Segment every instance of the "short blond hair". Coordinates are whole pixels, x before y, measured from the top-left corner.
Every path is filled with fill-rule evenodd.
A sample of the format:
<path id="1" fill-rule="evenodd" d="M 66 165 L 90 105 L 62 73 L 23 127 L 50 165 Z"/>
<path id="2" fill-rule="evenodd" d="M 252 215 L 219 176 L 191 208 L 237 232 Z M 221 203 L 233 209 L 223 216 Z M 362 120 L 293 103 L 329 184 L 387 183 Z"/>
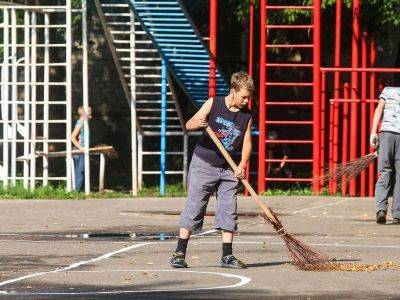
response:
<path id="1" fill-rule="evenodd" d="M 84 107 L 82 104 L 80 107 L 79 105 L 77 112 L 78 112 L 78 116 L 80 117 L 83 116 L 84 112 Z M 90 114 L 92 111 L 92 110 L 91 106 L 88 106 L 88 110 Z"/>
<path id="2" fill-rule="evenodd" d="M 252 77 L 247 74 L 247 73 L 241 71 L 234 73 L 231 77 L 231 89 L 233 89 L 237 92 L 241 90 L 243 88 L 250 92 L 252 94 L 254 91 L 254 83 Z"/>

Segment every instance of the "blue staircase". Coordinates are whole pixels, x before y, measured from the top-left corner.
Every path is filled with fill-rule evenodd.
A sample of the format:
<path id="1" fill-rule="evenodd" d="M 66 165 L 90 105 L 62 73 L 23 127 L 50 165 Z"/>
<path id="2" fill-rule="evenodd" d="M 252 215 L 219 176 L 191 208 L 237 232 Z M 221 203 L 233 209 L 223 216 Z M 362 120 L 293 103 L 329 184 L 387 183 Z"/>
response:
<path id="1" fill-rule="evenodd" d="M 129 5 L 136 17 L 153 41 L 154 45 L 165 60 L 171 73 L 191 100 L 198 106 L 202 104 L 208 99 L 209 81 L 209 63 L 211 55 L 190 17 L 180 0 L 125 0 Z M 227 82 L 217 67 L 216 74 L 216 94 L 222 96 L 228 94 L 229 91 Z"/>

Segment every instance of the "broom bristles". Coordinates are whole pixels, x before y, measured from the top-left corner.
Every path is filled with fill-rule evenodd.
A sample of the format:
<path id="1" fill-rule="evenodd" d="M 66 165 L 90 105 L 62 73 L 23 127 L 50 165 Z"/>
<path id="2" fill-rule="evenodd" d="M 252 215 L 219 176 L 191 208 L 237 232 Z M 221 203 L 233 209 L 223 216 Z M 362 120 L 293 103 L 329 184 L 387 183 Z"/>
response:
<path id="1" fill-rule="evenodd" d="M 331 170 L 327 169 L 324 176 L 318 178 L 313 182 L 319 182 L 323 186 L 327 185 L 331 180 L 336 181 L 338 185 L 345 183 L 347 184 L 350 180 L 356 177 L 372 163 L 377 157 L 377 152 L 375 152 L 359 158 L 346 163 L 337 165 L 335 169 Z"/>
<path id="2" fill-rule="evenodd" d="M 282 223 L 275 212 L 271 210 L 272 215 L 274 216 L 275 220 L 271 220 L 267 215 L 264 216 L 265 220 L 269 222 L 280 236 L 283 240 L 288 250 L 291 259 L 294 266 L 298 269 L 308 271 L 326 271 L 333 270 L 332 259 L 326 255 L 319 251 L 311 247 L 306 245 L 292 235 L 285 231 Z"/>

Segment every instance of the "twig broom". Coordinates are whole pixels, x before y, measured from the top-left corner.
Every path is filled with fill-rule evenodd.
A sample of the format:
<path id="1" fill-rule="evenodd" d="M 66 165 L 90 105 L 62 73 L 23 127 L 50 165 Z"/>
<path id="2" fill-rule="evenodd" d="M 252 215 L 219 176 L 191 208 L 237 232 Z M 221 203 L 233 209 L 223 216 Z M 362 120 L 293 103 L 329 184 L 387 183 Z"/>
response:
<path id="1" fill-rule="evenodd" d="M 344 164 L 339 164 L 335 169 L 331 170 L 328 169 L 325 175 L 315 180 L 314 182 L 319 182 L 323 186 L 327 185 L 331 180 L 336 181 L 338 185 L 345 183 L 347 184 L 350 180 L 356 177 L 372 163 L 378 156 L 378 152 L 374 152 L 364 156 L 348 162 Z"/>
<path id="2" fill-rule="evenodd" d="M 274 211 L 266 206 L 245 178 L 242 182 L 245 187 L 264 213 L 265 220 L 271 224 L 277 233 L 283 240 L 287 248 L 290 257 L 295 267 L 301 270 L 314 271 L 328 271 L 334 269 L 334 264 L 330 262 L 332 261 L 328 256 L 306 245 L 287 232 L 284 228 L 282 223 Z M 235 173 L 237 169 L 237 166 L 223 146 L 220 141 L 210 127 L 206 127 L 206 131 L 227 161 Z"/>

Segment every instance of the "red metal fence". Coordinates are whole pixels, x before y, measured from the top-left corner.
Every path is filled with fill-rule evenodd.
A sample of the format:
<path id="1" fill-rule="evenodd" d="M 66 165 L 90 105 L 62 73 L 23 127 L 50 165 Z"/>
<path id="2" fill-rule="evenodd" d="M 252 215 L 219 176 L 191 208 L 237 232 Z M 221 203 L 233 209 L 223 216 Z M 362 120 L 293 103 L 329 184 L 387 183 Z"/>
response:
<path id="1" fill-rule="evenodd" d="M 271 5 L 265 0 L 260 0 L 260 79 L 259 102 L 259 138 L 258 191 L 262 192 L 266 189 L 268 182 L 313 182 L 311 174 L 319 177 L 320 146 L 320 131 L 319 127 L 320 121 L 320 53 L 321 49 L 320 32 L 321 5 L 320 0 L 315 0 L 313 5 Z M 286 159 L 286 163 L 309 166 L 308 176 L 288 177 L 271 176 L 268 172 L 268 165 L 276 162 L 280 159 L 273 157 L 268 157 L 268 153 L 272 152 L 274 145 L 290 145 L 298 154 L 303 150 L 302 156 Z M 277 23 L 273 24 L 269 22 L 268 13 L 281 14 L 288 10 L 302 10 L 309 16 L 307 20 L 297 24 Z M 272 43 L 270 35 L 274 35 L 278 31 L 282 34 L 289 31 L 295 31 L 306 38 L 306 42 L 291 41 L 280 44 Z M 282 52 L 289 49 L 301 49 L 302 55 L 299 61 L 283 60 L 284 55 L 280 56 L 270 54 L 278 49 Z M 274 139 L 268 138 L 268 132 L 273 130 L 279 132 L 279 138 Z M 284 134 L 291 130 L 298 130 L 300 134 L 294 138 Z M 309 73 L 302 82 L 298 80 L 296 73 Z M 296 117 L 302 115 L 302 119 L 296 119 L 284 112 L 291 110 Z M 318 184 L 314 184 L 313 188 L 316 193 L 319 189 Z M 283 98 L 281 91 L 286 91 Z M 304 151 L 307 147 L 308 151 Z"/>
<path id="2" fill-rule="evenodd" d="M 311 182 L 323 174 L 326 168 L 335 169 L 339 163 L 344 163 L 374 151 L 369 146 L 369 136 L 374 112 L 380 91 L 387 83 L 380 76 L 386 73 L 400 73 L 400 68 L 376 68 L 376 39 L 364 32 L 360 35 L 360 0 L 354 0 L 352 10 L 351 55 L 351 67 L 342 67 L 341 47 L 342 37 L 342 5 L 341 1 L 336 1 L 334 60 L 333 67 L 321 67 L 321 0 L 315 0 L 311 6 L 285 5 L 269 5 L 266 0 L 260 0 L 260 50 L 259 137 L 258 191 L 262 192 L 267 188 L 268 182 L 279 181 Z M 313 145 L 309 152 L 311 156 L 286 160 L 292 164 L 303 164 L 312 163 L 312 169 L 309 177 L 295 178 L 270 178 L 266 172 L 269 163 L 279 162 L 279 159 L 268 157 L 267 146 L 274 143 L 278 144 Z M 334 180 L 329 183 L 328 191 L 333 195 L 339 192 L 343 195 L 358 196 L 373 196 L 376 177 L 376 166 L 372 164 L 358 178 L 351 180 L 347 187 L 344 183 L 340 188 Z M 311 22 L 307 24 L 269 24 L 267 13 L 270 11 L 307 10 L 311 12 Z M 274 44 L 269 41 L 269 36 L 273 30 L 305 30 L 312 31 L 312 43 L 296 43 Z M 303 62 L 271 61 L 267 50 L 274 49 L 288 49 L 310 49 L 313 58 Z M 272 126 L 296 130 L 312 125 L 312 139 L 286 139 L 268 140 L 268 132 Z M 275 107 L 283 107 L 290 109 L 297 107 L 312 109 L 312 114 L 309 120 L 292 120 L 276 119 L 267 113 Z M 275 69 L 303 72 L 307 68 L 312 70 L 312 80 L 303 83 L 293 80 L 277 80 L 268 74 Z M 311 95 L 307 89 L 312 89 L 312 99 L 272 99 L 278 94 L 273 90 L 277 86 L 284 95 L 290 88 L 304 89 L 303 95 Z M 318 182 L 313 182 L 313 191 L 317 193 L 323 189 Z M 301 129 L 304 133 L 309 129 Z"/>

